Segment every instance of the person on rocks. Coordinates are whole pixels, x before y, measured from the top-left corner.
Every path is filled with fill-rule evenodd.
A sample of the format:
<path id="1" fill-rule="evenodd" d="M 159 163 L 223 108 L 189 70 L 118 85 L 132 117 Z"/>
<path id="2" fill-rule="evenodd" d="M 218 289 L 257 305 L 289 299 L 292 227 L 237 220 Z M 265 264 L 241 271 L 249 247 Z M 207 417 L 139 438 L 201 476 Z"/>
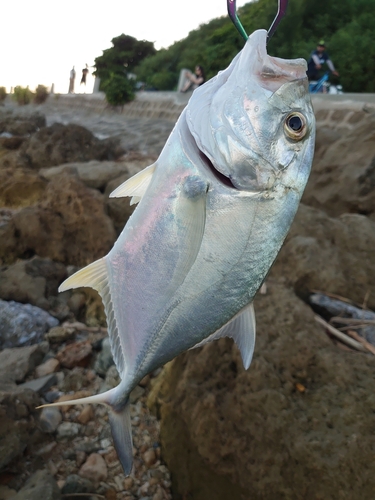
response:
<path id="1" fill-rule="evenodd" d="M 184 93 L 188 91 L 189 90 L 194 90 L 200 86 L 205 82 L 205 74 L 203 69 L 202 66 L 198 65 L 195 68 L 195 70 L 194 74 L 188 70 L 185 75 L 186 79 L 186 81 L 180 91 Z"/>
<path id="2" fill-rule="evenodd" d="M 310 58 L 308 64 L 307 74 L 309 81 L 316 81 L 320 79 L 322 75 L 321 70 L 323 65 L 326 64 L 334 76 L 339 76 L 339 74 L 336 70 L 333 63 L 330 58 L 326 50 L 325 40 L 320 40 L 317 45 L 316 49 L 311 53 Z"/>
<path id="3" fill-rule="evenodd" d="M 75 67 L 73 66 L 70 72 L 69 92 L 70 93 L 74 93 L 75 78 L 76 76 Z"/>

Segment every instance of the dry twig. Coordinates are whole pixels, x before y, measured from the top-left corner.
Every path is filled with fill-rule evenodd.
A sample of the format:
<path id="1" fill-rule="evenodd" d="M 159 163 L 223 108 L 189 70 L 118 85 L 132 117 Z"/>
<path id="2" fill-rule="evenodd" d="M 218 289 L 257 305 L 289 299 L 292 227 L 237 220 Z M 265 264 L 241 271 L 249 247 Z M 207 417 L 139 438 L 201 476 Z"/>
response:
<path id="1" fill-rule="evenodd" d="M 343 342 L 353 348 L 359 351 L 364 352 L 368 352 L 368 351 L 364 346 L 363 344 L 349 337 L 345 334 L 341 332 L 328 323 L 319 316 L 315 315 L 314 317 L 316 321 L 325 327 L 330 333 Z"/>

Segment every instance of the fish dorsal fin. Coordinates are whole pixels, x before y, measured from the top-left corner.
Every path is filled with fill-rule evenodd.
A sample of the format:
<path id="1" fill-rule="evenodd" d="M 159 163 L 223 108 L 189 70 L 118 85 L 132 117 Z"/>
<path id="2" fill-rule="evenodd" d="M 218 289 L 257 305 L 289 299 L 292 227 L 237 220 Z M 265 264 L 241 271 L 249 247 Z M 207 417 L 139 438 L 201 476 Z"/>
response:
<path id="1" fill-rule="evenodd" d="M 194 346 L 193 348 L 201 347 L 205 344 L 223 337 L 232 337 L 240 350 L 244 367 L 246 370 L 250 366 L 254 350 L 255 342 L 256 330 L 255 315 L 253 303 L 251 303 L 243 309 L 231 320 L 228 323 L 205 339 Z"/>
<path id="2" fill-rule="evenodd" d="M 110 293 L 108 272 L 105 258 L 101 258 L 77 272 L 65 280 L 59 287 L 59 292 L 80 287 L 90 287 L 97 290 L 103 301 L 106 316 L 112 355 L 119 373 L 122 374 L 125 368 L 124 351 L 120 336 L 118 330 L 112 301 Z"/>
<path id="3" fill-rule="evenodd" d="M 115 198 L 131 196 L 132 198 L 130 204 L 131 205 L 138 203 L 146 191 L 151 181 L 154 172 L 156 167 L 156 162 L 136 174 L 116 188 L 109 196 L 111 198 Z"/>

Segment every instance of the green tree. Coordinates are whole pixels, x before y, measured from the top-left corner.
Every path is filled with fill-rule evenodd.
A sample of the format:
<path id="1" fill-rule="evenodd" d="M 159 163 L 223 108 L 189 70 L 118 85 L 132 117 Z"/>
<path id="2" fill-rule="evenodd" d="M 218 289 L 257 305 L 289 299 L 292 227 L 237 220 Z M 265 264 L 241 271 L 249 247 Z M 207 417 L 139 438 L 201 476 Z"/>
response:
<path id="1" fill-rule="evenodd" d="M 125 75 L 132 73 L 135 67 L 145 58 L 156 53 L 153 42 L 145 41 L 146 40 L 140 41 L 133 37 L 123 34 L 112 39 L 112 47 L 103 51 L 103 54 L 95 59 L 95 70 L 93 74 L 101 79 L 101 84 L 110 79 L 112 74 Z"/>

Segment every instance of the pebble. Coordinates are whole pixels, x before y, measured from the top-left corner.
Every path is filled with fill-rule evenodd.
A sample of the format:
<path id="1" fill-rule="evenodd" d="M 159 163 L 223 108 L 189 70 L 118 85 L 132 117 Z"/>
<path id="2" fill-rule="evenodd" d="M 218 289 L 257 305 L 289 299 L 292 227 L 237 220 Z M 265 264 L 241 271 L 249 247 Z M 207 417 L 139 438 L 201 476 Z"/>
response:
<path id="1" fill-rule="evenodd" d="M 58 352 L 57 357 L 63 367 L 68 368 L 72 368 L 77 366 L 86 367 L 90 360 L 92 352 L 92 347 L 90 342 L 86 341 L 80 341 L 68 345 L 62 349 Z"/>
<path id="2" fill-rule="evenodd" d="M 62 421 L 62 416 L 59 408 L 55 407 L 47 407 L 42 409 L 39 418 L 39 424 L 42 431 L 46 433 L 54 433 Z"/>
<path id="3" fill-rule="evenodd" d="M 19 387 L 24 389 L 26 388 L 30 389 L 39 394 L 42 394 L 48 390 L 52 386 L 57 383 L 56 375 L 53 373 L 36 379 L 31 380 L 19 385 Z"/>
<path id="4" fill-rule="evenodd" d="M 44 363 L 38 366 L 35 370 L 35 374 L 37 378 L 45 376 L 51 374 L 55 372 L 59 369 L 60 364 L 58 360 L 54 358 L 50 358 Z"/>
<path id="5" fill-rule="evenodd" d="M 77 418 L 77 421 L 81 424 L 85 425 L 91 420 L 94 418 L 94 411 L 91 405 L 86 405 L 82 410 Z"/>
<path id="6" fill-rule="evenodd" d="M 70 495 L 74 493 L 91 493 L 95 491 L 95 488 L 92 482 L 89 480 L 76 474 L 72 474 L 67 477 L 64 485 L 61 491 L 63 495 Z"/>
<path id="7" fill-rule="evenodd" d="M 79 471 L 79 475 L 94 482 L 96 484 L 106 479 L 108 475 L 106 463 L 101 455 L 97 453 L 92 453 L 87 459 L 85 463 L 81 467 Z"/>
<path id="8" fill-rule="evenodd" d="M 70 328 L 66 328 L 61 326 L 55 326 L 49 330 L 45 336 L 48 341 L 52 342 L 61 343 L 71 338 L 74 334 L 74 329 Z"/>
<path id="9" fill-rule="evenodd" d="M 143 459 L 145 463 L 148 467 L 151 466 L 156 463 L 157 457 L 154 449 L 150 448 L 143 454 Z"/>
<path id="10" fill-rule="evenodd" d="M 81 425 L 77 423 L 73 422 L 63 422 L 58 426 L 57 430 L 57 434 L 58 438 L 62 439 L 71 438 L 79 435 L 79 434 L 81 430 Z"/>
<path id="11" fill-rule="evenodd" d="M 97 358 L 95 362 L 94 367 L 95 371 L 100 375 L 104 375 L 105 376 L 109 368 L 114 365 L 114 361 L 112 356 L 109 338 L 107 336 L 102 342 L 102 349 Z"/>

